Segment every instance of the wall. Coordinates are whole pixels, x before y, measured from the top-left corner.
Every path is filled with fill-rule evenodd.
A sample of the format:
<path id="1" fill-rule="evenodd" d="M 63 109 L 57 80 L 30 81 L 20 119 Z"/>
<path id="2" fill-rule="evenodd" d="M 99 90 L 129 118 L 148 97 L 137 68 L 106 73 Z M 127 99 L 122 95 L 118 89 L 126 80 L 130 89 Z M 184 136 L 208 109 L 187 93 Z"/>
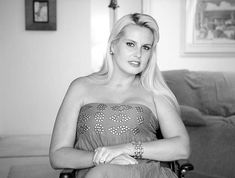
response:
<path id="1" fill-rule="evenodd" d="M 106 50 L 106 46 L 108 39 L 109 34 L 111 30 L 113 24 L 112 20 L 110 20 L 113 14 L 113 10 L 107 7 L 109 6 L 110 0 L 91 0 L 91 30 L 92 52 L 92 56 L 91 60 L 92 66 L 91 66 L 93 71 L 95 71 L 99 70 L 102 64 L 104 53 Z M 141 12 L 141 0 L 118 0 L 118 3 L 119 7 L 115 10 L 116 18 L 117 19 L 121 18 L 123 16 L 129 13 L 140 12 Z"/>
<path id="2" fill-rule="evenodd" d="M 1 91 L 0 94 L 0 134 L 30 134 L 49 133 L 51 132 L 56 114 L 63 97 L 70 82 L 77 77 L 91 72 L 90 51 L 91 42 L 90 35 L 90 0 L 57 0 L 57 31 L 25 31 L 24 0 L 0 0 L 0 82 Z"/>
<path id="3" fill-rule="evenodd" d="M 199 70 L 222 71 L 234 71 L 235 67 L 235 57 L 215 57 L 217 56 L 211 57 L 182 57 L 180 54 L 181 46 L 180 48 L 181 43 L 180 36 L 182 31 L 181 29 L 182 17 L 181 10 L 184 0 L 145 0 L 150 1 L 150 5 L 149 12 L 157 21 L 160 29 L 160 39 L 158 47 L 158 54 L 159 66 L 161 70 L 178 69 L 186 68 L 193 70 Z"/>
<path id="4" fill-rule="evenodd" d="M 24 0 L 20 0 L 16 1 L 12 0 L 0 0 L 0 91 L 0 135 L 31 134 L 46 134 L 51 133 L 57 112 L 70 82 L 76 77 L 88 74 L 96 69 L 102 61 L 102 52 L 97 55 L 92 56 L 92 51 L 97 42 L 106 42 L 109 31 L 109 0 L 57 0 L 57 31 L 25 31 Z M 141 0 L 118 0 L 120 7 L 117 14 L 118 18 L 130 12 L 140 12 L 141 8 Z"/>

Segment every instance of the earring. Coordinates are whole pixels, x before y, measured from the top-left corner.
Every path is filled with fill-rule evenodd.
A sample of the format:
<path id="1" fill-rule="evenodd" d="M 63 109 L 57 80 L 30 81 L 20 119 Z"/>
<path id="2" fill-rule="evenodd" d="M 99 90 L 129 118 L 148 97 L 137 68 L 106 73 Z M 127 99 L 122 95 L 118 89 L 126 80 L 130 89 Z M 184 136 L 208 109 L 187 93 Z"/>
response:
<path id="1" fill-rule="evenodd" d="M 114 54 L 110 49 L 110 55 L 113 55 Z"/>

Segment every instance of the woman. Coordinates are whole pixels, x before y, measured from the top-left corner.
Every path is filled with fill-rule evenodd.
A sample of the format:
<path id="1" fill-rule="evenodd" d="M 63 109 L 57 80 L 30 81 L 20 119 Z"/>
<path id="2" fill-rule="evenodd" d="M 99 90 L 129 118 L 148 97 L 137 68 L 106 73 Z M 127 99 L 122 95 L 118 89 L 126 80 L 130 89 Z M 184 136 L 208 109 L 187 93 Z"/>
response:
<path id="1" fill-rule="evenodd" d="M 103 66 L 100 71 L 85 77 L 78 78 L 72 82 L 68 90 L 58 113 L 53 132 L 50 150 L 50 160 L 53 168 L 70 168 L 77 169 L 76 174 L 77 177 L 95 178 L 103 177 L 114 178 L 119 177 L 128 178 L 177 177 L 170 169 L 160 166 L 159 161 L 169 161 L 188 158 L 189 154 L 189 137 L 179 115 L 179 108 L 176 99 L 165 83 L 159 70 L 156 61 L 156 46 L 159 39 L 158 28 L 157 24 L 151 16 L 137 13 L 127 15 L 120 19 L 114 26 L 108 42 L 107 52 Z M 164 139 L 158 140 L 155 135 L 160 126 Z"/>

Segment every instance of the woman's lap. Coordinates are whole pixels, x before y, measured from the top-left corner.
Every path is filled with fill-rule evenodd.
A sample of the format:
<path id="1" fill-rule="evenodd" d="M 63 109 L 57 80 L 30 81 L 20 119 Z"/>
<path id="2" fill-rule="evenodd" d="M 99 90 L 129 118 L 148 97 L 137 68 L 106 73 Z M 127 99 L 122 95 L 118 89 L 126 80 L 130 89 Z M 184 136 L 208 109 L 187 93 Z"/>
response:
<path id="1" fill-rule="evenodd" d="M 161 168 L 159 164 L 151 163 L 143 163 L 145 164 L 140 163 L 142 164 L 130 165 L 122 165 L 106 164 L 100 165 L 89 169 L 86 174 L 81 177 L 88 178 L 121 178 L 119 177 L 128 178 L 175 178 L 176 176 L 169 169 L 165 168 Z"/>
<path id="2" fill-rule="evenodd" d="M 100 165 L 90 169 L 86 175 L 85 178 L 112 178 L 129 177 L 133 177 L 132 175 L 132 171 L 129 170 L 131 170 L 129 165 L 121 165 L 103 164 L 105 165 Z M 134 176 L 137 178 L 139 177 Z"/>

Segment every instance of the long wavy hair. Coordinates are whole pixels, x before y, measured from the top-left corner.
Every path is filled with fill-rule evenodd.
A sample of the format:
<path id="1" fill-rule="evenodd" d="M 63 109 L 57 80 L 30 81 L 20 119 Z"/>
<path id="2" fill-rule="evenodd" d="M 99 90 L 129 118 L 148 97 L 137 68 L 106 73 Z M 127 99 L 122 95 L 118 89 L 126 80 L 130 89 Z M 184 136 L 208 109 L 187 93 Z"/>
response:
<path id="1" fill-rule="evenodd" d="M 132 24 L 136 25 L 150 29 L 153 34 L 153 39 L 154 37 L 152 48 L 152 53 L 145 69 L 139 74 L 141 83 L 144 88 L 148 90 L 153 92 L 154 95 L 160 95 L 164 97 L 177 111 L 179 114 L 179 105 L 174 95 L 165 82 L 157 64 L 156 50 L 157 44 L 159 40 L 159 28 L 155 19 L 148 15 L 137 13 L 129 14 L 124 16 L 115 23 L 111 32 L 109 38 L 103 64 L 100 70 L 96 72 L 91 75 L 92 78 L 109 80 L 112 75 L 113 69 L 113 62 L 112 55 L 110 52 L 112 43 L 120 38 L 123 33 L 124 28 L 129 25 Z"/>

